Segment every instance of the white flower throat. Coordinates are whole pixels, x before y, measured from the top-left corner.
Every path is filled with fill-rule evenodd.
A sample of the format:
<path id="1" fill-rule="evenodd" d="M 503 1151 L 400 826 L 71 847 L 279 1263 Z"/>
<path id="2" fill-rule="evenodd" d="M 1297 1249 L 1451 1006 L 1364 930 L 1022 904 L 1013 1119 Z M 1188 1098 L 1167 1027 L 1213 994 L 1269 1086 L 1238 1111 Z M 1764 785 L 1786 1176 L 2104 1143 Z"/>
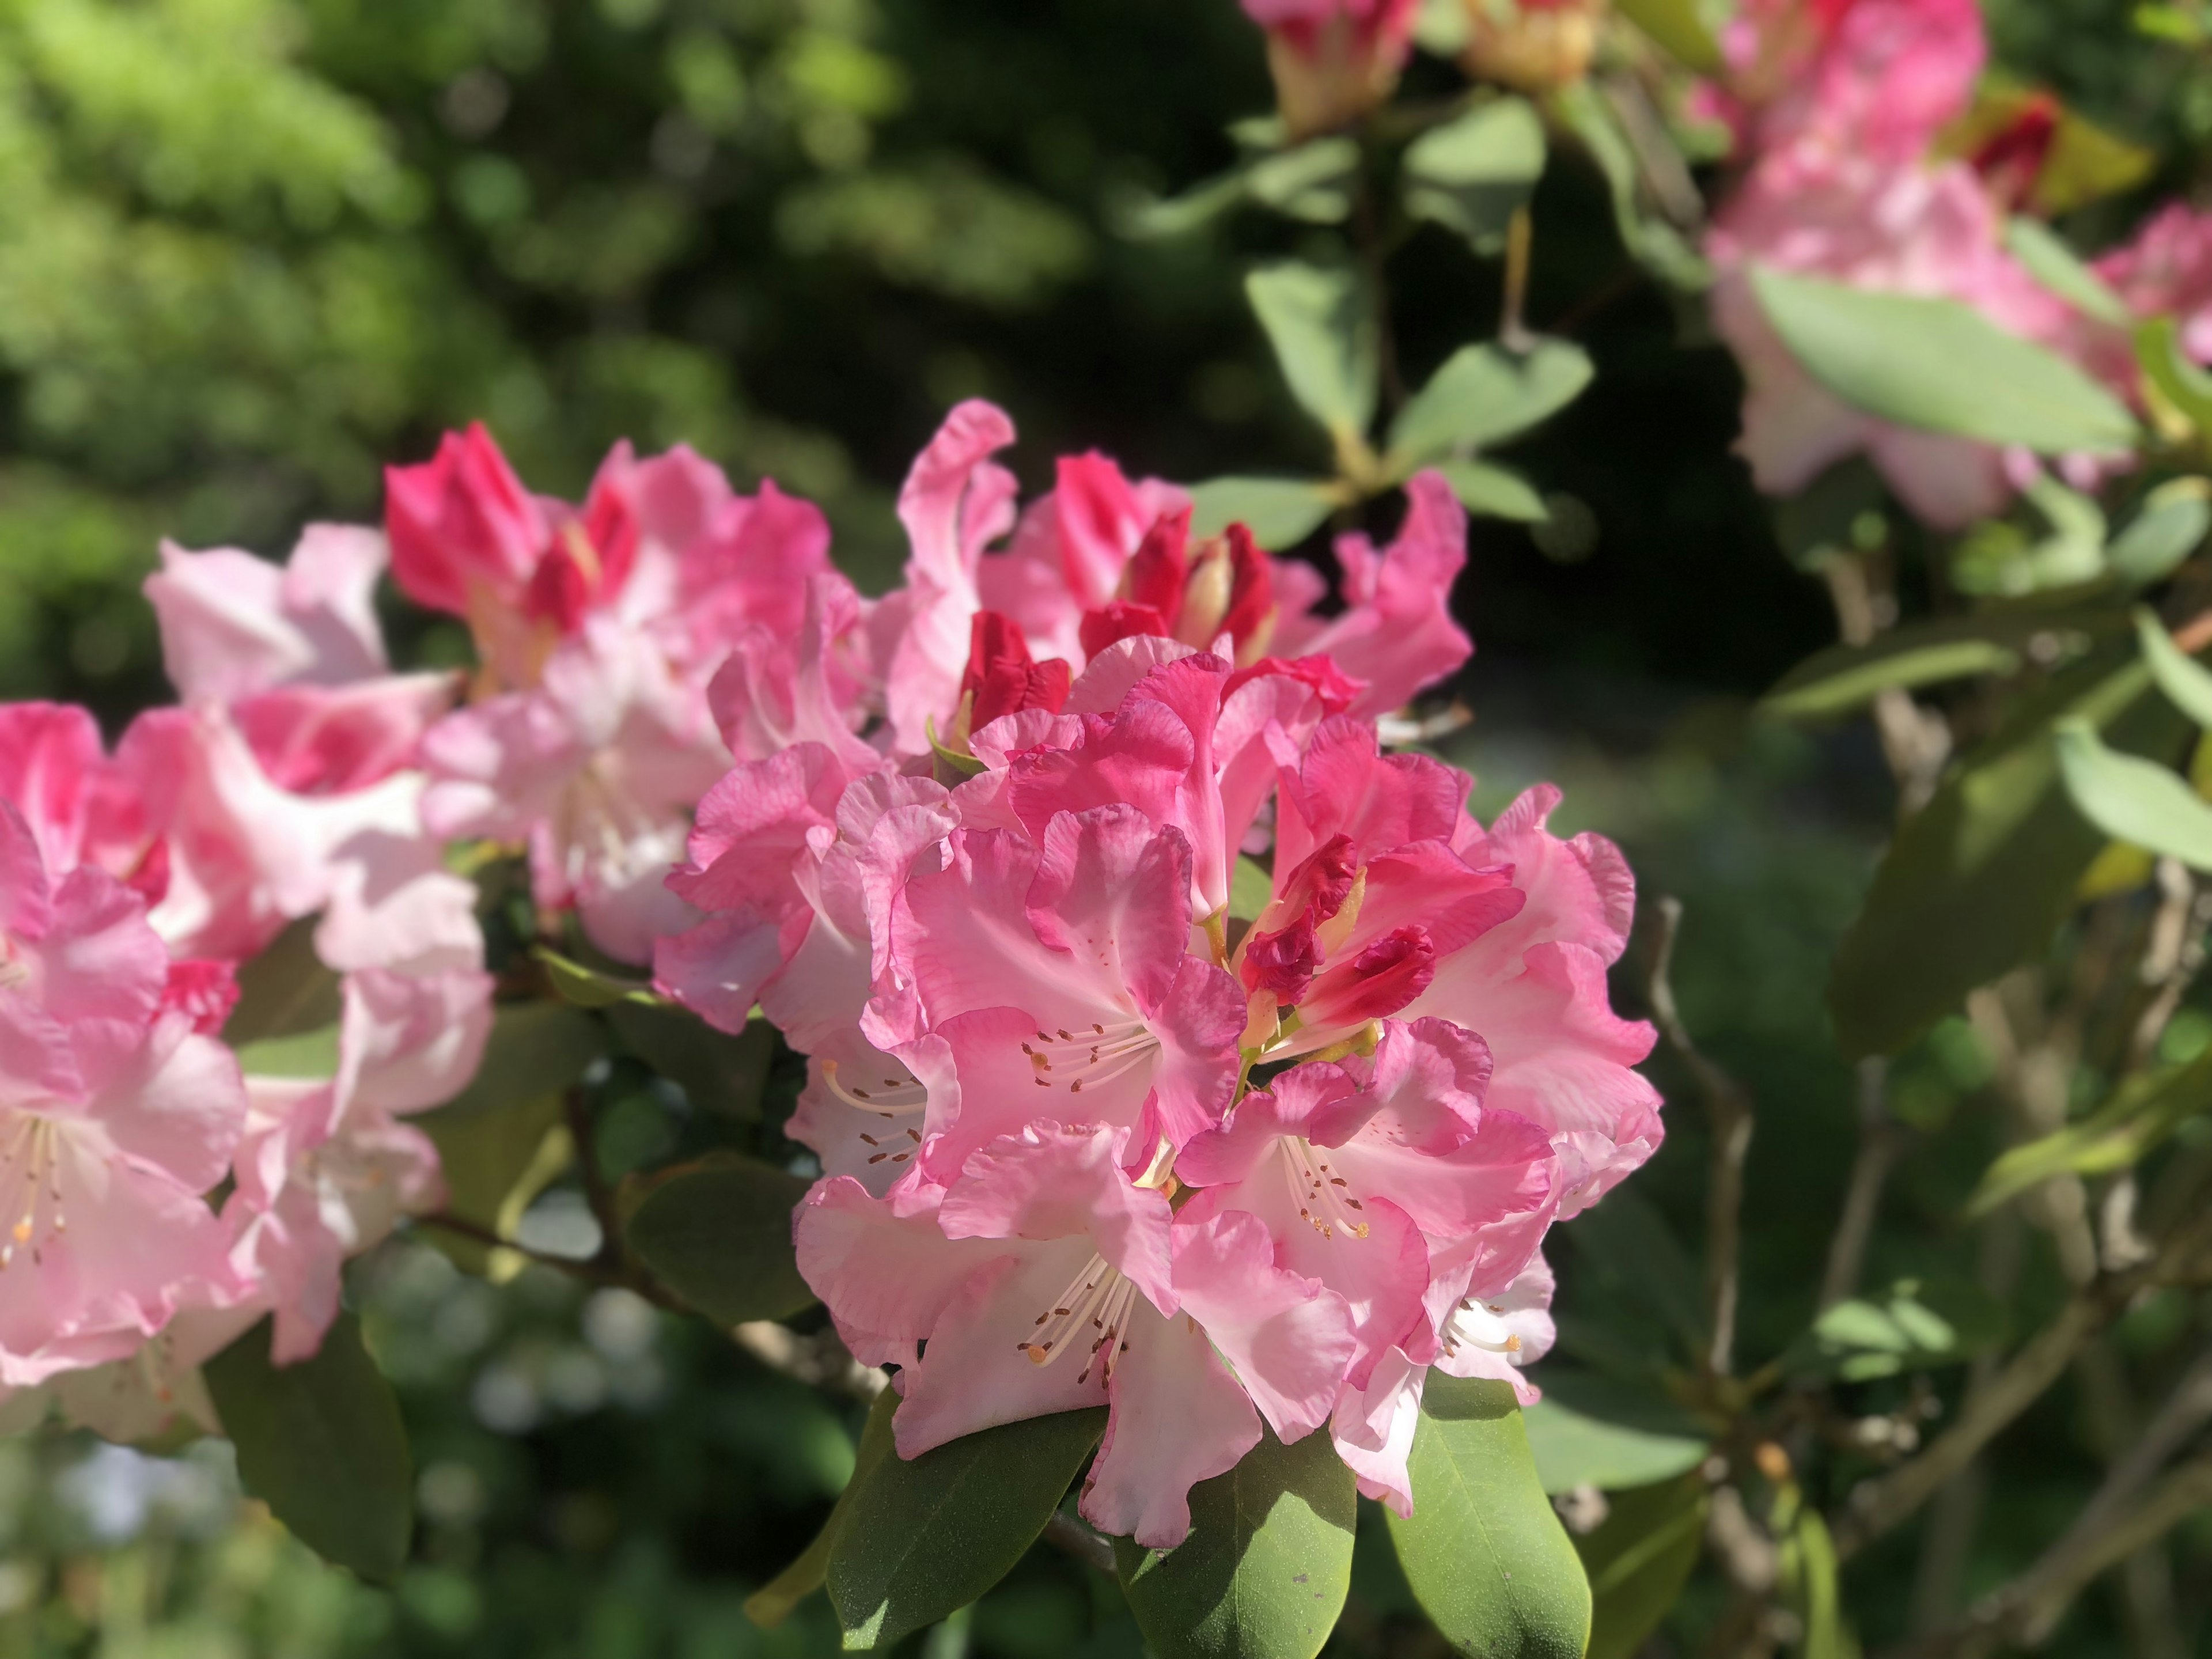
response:
<path id="1" fill-rule="evenodd" d="M 1127 1352 L 1127 1325 L 1137 1301 L 1137 1286 L 1096 1253 L 1051 1305 L 1036 1317 L 1035 1332 L 1016 1348 L 1037 1367 L 1049 1364 L 1073 1348 L 1086 1347 L 1086 1357 L 1077 1383 L 1087 1382 L 1096 1368 L 1103 1382 L 1109 1382 L 1121 1355 Z"/>
<path id="2" fill-rule="evenodd" d="M 0 1202 L 11 1206 L 14 1217 L 4 1240 L 0 1240 L 0 1271 L 10 1267 L 19 1249 L 27 1245 L 34 1266 L 41 1263 L 43 1247 L 67 1230 L 58 1170 L 61 1128 L 50 1120 L 25 1114 L 4 1137 L 5 1152 L 0 1152 Z"/>
<path id="3" fill-rule="evenodd" d="M 830 1092 L 850 1107 L 880 1119 L 884 1126 L 879 1133 L 860 1132 L 856 1138 L 872 1150 L 866 1161 L 872 1165 L 887 1163 L 902 1165 L 923 1140 L 920 1128 L 910 1124 L 901 1127 L 900 1121 L 921 1114 L 927 1106 L 927 1091 L 918 1079 L 902 1069 L 899 1074 L 849 1083 L 844 1080 L 837 1061 L 825 1059 L 821 1063 L 822 1076 Z"/>
<path id="4" fill-rule="evenodd" d="M 1345 1236 L 1364 1239 L 1370 1236 L 1370 1224 L 1360 1216 L 1364 1206 L 1351 1191 L 1349 1182 L 1329 1164 L 1327 1149 L 1317 1149 L 1302 1137 L 1285 1137 L 1279 1142 L 1300 1217 L 1326 1238 Z"/>
<path id="5" fill-rule="evenodd" d="M 1125 1020 L 1111 1024 L 1094 1023 L 1085 1028 L 1036 1031 L 1034 1041 L 1022 1041 L 1020 1047 L 1031 1068 L 1033 1084 L 1041 1088 L 1063 1088 L 1073 1096 L 1110 1083 L 1146 1062 L 1163 1047 L 1141 1020 Z"/>

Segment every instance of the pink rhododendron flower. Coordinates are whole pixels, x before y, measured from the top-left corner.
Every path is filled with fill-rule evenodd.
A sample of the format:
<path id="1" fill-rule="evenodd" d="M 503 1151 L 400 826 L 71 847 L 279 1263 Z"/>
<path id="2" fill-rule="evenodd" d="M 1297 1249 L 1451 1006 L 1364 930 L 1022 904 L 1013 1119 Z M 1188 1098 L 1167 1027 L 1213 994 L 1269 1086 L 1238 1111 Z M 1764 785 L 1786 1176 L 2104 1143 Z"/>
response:
<path id="1" fill-rule="evenodd" d="M 239 1276 L 258 1286 L 254 1300 L 274 1313 L 273 1358 L 283 1365 L 313 1355 L 338 1310 L 342 1264 L 387 1237 L 400 1215 L 433 1208 L 444 1200 L 437 1152 L 427 1137 L 398 1119 L 452 1099 L 475 1074 L 490 1026 L 491 980 L 479 972 L 410 975 L 370 970 L 346 980 L 334 1075 L 328 1078 L 246 1077 L 250 1111 L 236 1162 L 237 1182 L 222 1214 Z"/>
<path id="2" fill-rule="evenodd" d="M 1276 85 L 1279 106 L 1291 139 L 1344 127 L 1389 98 L 1409 52 L 1417 0 L 1243 0 L 1246 15 L 1267 31 L 1269 67 Z"/>
<path id="3" fill-rule="evenodd" d="M 97 724 L 88 711 L 73 706 L 34 702 L 0 704 L 0 799 L 15 805 L 34 838 L 49 875 L 61 877 L 84 863 L 103 869 L 154 903 L 167 889 L 167 852 L 128 774 L 105 752 Z"/>
<path id="4" fill-rule="evenodd" d="M 222 1252 L 219 1224 L 201 1196 L 223 1177 L 243 1125 L 246 1105 L 236 1065 L 227 1049 L 196 1031 L 190 1014 L 164 1006 L 169 956 L 146 922 L 143 901 L 100 870 L 82 866 L 53 881 L 21 813 L 0 801 L 0 1178 L 10 1197 L 0 1240 L 0 1385 L 34 1385 L 58 1372 L 127 1356 L 184 1307 L 213 1305 L 239 1291 Z"/>
<path id="5" fill-rule="evenodd" d="M 997 1423 L 1104 1402 L 1111 1416 L 1079 1506 L 1095 1525 L 1153 1547 L 1171 1547 L 1188 1534 L 1188 1487 L 1231 1468 L 1259 1439 L 1261 1416 L 1286 1441 L 1311 1431 L 1327 1418 L 1355 1344 L 1343 1298 L 1276 1263 L 1264 1225 L 1243 1213 L 1193 1224 L 1176 1217 L 1163 1193 L 1127 1181 L 1126 1132 L 1094 1124 L 1036 1124 L 978 1146 L 942 1194 L 914 1175 L 888 1199 L 872 1199 L 851 1179 L 826 1180 L 810 1194 L 797 1226 L 800 1264 L 859 1356 L 904 1362 L 895 1436 L 904 1457 Z"/>

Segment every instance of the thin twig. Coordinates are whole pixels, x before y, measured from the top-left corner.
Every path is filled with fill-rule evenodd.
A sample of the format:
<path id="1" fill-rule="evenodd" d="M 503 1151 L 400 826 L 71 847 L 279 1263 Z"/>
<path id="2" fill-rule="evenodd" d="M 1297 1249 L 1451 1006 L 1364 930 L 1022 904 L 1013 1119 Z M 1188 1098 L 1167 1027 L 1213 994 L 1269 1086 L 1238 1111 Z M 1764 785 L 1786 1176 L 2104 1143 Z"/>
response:
<path id="1" fill-rule="evenodd" d="M 2195 1218 L 2166 1241 L 2154 1259 L 2125 1273 L 2103 1277 L 2077 1291 L 2055 1318 L 1996 1374 L 1981 1396 L 1967 1402 L 1954 1425 L 1917 1458 L 1853 1488 L 1832 1530 L 1838 1558 L 1848 1559 L 1917 1512 L 1930 1496 L 2052 1385 L 2085 1345 L 2144 1289 L 2183 1277 L 2212 1242 L 2212 1213 Z"/>
<path id="2" fill-rule="evenodd" d="M 1649 1004 L 1661 1031 L 1697 1080 L 1707 1104 L 1712 1138 L 1708 1171 L 1705 1285 L 1709 1339 L 1705 1364 L 1711 1376 L 1724 1376 L 1730 1374 L 1738 1299 L 1743 1170 L 1754 1126 L 1751 1100 L 1734 1079 L 1696 1048 L 1680 1015 L 1670 981 L 1672 957 L 1682 916 L 1681 902 L 1668 895 L 1657 900 L 1658 929 L 1648 989 Z"/>
<path id="3" fill-rule="evenodd" d="M 750 1321 L 735 1325 L 730 1333 L 738 1346 L 767 1367 L 805 1383 L 869 1403 L 887 1388 L 890 1376 L 879 1368 L 862 1365 L 844 1346 L 833 1331 L 826 1330 L 813 1335 L 802 1335 L 771 1321 Z"/>
<path id="4" fill-rule="evenodd" d="M 1851 1296 L 1857 1288 L 1879 1208 L 1882 1188 L 1907 1143 L 1906 1132 L 1889 1116 L 1887 1102 L 1887 1061 L 1876 1055 L 1860 1060 L 1858 1066 L 1858 1144 L 1823 1275 L 1819 1305 L 1823 1310 Z"/>
<path id="5" fill-rule="evenodd" d="M 1114 1547 L 1109 1539 L 1063 1510 L 1055 1510 L 1046 1524 L 1042 1535 L 1043 1540 L 1073 1558 L 1111 1577 L 1116 1571 Z"/>

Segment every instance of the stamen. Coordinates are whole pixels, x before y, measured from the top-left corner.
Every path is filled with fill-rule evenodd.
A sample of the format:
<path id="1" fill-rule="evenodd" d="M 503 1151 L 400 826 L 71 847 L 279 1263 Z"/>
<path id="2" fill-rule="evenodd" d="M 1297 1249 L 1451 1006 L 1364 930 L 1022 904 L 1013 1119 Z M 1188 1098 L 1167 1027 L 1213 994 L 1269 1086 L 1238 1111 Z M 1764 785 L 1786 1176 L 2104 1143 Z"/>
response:
<path id="1" fill-rule="evenodd" d="M 1331 1170 L 1325 1158 L 1302 1138 L 1290 1137 L 1279 1141 L 1293 1196 L 1301 1217 L 1325 1238 L 1334 1238 L 1339 1231 L 1363 1240 L 1370 1235 L 1370 1225 L 1355 1215 L 1364 1208 L 1359 1200 L 1351 1195 L 1348 1182 Z"/>
<path id="2" fill-rule="evenodd" d="M 927 1104 L 927 1090 L 913 1077 L 884 1079 L 884 1088 L 891 1093 L 880 1093 L 847 1085 L 840 1081 L 838 1063 L 826 1058 L 820 1062 L 823 1083 L 837 1098 L 855 1108 L 890 1120 L 924 1110 Z"/>
<path id="3" fill-rule="evenodd" d="M 1109 1382 L 1121 1354 L 1127 1351 L 1127 1326 L 1138 1294 L 1134 1284 L 1095 1253 L 1049 1308 L 1036 1317 L 1035 1334 L 1017 1347 L 1035 1366 L 1048 1365 L 1069 1350 L 1086 1328 L 1094 1333 L 1078 1383 L 1087 1383 L 1097 1368 L 1103 1382 Z"/>
<path id="4" fill-rule="evenodd" d="M 1147 1061 L 1160 1050 L 1161 1044 L 1141 1021 L 1130 1020 L 1113 1024 L 1093 1023 L 1085 1035 L 1062 1028 L 1054 1035 L 1038 1030 L 1034 1042 L 1024 1041 L 1018 1045 L 1033 1070 L 1032 1083 L 1046 1089 L 1064 1084 L 1072 1095 L 1110 1083 Z"/>

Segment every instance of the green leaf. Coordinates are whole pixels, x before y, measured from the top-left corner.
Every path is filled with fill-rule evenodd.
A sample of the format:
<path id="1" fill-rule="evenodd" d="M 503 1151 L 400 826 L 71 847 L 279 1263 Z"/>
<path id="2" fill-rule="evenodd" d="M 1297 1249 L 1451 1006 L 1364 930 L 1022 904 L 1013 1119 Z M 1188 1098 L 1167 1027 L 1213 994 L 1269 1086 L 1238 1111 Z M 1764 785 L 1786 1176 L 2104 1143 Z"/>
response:
<path id="1" fill-rule="evenodd" d="M 574 1085 L 605 1050 L 604 1031 L 596 1018 L 562 1003 L 538 1001 L 499 1005 L 481 1063 L 472 1082 L 441 1112 L 455 1115 L 502 1110 L 517 1103 L 560 1094 Z"/>
<path id="2" fill-rule="evenodd" d="M 239 969 L 239 999 L 223 1028 L 224 1039 L 235 1047 L 337 1025 L 342 1010 L 340 977 L 321 963 L 313 945 L 317 920 L 310 916 L 290 923 L 268 946 Z"/>
<path id="3" fill-rule="evenodd" d="M 1522 1412 L 1525 1429 L 1543 1490 L 1554 1495 L 1587 1486 L 1609 1491 L 1666 1480 L 1698 1467 L 1710 1453 L 1713 1432 L 1655 1389 L 1638 1389 L 1613 1378 L 1547 1365 L 1542 1401 Z"/>
<path id="4" fill-rule="evenodd" d="M 1538 492 L 1518 473 L 1507 467 L 1486 461 L 1452 459 L 1437 463 L 1435 469 L 1442 474 L 1464 507 L 1471 514 L 1530 524 L 1541 524 L 1549 518 L 1549 509 Z"/>
<path id="5" fill-rule="evenodd" d="M 239 1047 L 236 1053 L 241 1072 L 248 1076 L 293 1079 L 328 1079 L 336 1076 L 338 1061 L 339 1027 L 335 1024 L 318 1030 L 266 1038 Z"/>
<path id="6" fill-rule="evenodd" d="M 2194 477 L 2174 479 L 2151 492 L 2132 521 L 2106 549 L 2107 568 L 2133 587 L 2147 586 L 2165 578 L 2196 551 L 2212 526 L 2212 483 Z"/>
<path id="7" fill-rule="evenodd" d="M 1356 1483 L 1323 1430 L 1285 1446 L 1263 1425 L 1261 1440 L 1231 1472 L 1197 1484 L 1189 1493 L 1193 1530 L 1182 1544 L 1170 1551 L 1146 1550 L 1123 1538 L 1114 1540 L 1117 1572 L 1151 1650 L 1163 1659 L 1313 1659 L 1328 1638 L 1348 1594 L 1356 1526 Z"/>
<path id="8" fill-rule="evenodd" d="M 1546 145 L 1541 121 L 1526 100 L 1502 95 L 1480 104 L 1455 119 L 1430 130 L 1406 149 L 1402 167 L 1405 207 L 1413 217 L 1437 222 L 1464 237 L 1481 254 L 1500 252 L 1512 215 L 1525 203 L 1546 166 Z"/>
<path id="9" fill-rule="evenodd" d="M 315 1553 L 374 1583 L 393 1582 L 408 1555 L 412 1529 L 413 1474 L 410 1452 L 395 1395 L 364 1349 L 356 1316 L 342 1310 L 313 1358 L 281 1368 L 270 1363 L 271 1320 L 264 1318 L 204 1366 L 204 1376 L 224 1429 L 235 1447 L 240 1483 Z"/>
<path id="10" fill-rule="evenodd" d="M 1781 1540 L 1778 1553 L 1779 1588 L 1785 1604 L 1796 1613 L 1802 1626 L 1802 1659 L 1844 1659 L 1852 1645 L 1846 1642 L 1841 1616 L 1838 1562 L 1832 1538 L 1822 1516 L 1810 1506 L 1798 1506 Z"/>
<path id="11" fill-rule="evenodd" d="M 2133 613 L 2143 658 L 2161 692 L 2200 727 L 2212 728 L 2212 672 L 2183 651 L 2149 609 L 2139 608 Z"/>
<path id="12" fill-rule="evenodd" d="M 649 1006 L 661 1006 L 664 1000 L 653 992 L 648 981 L 616 976 L 576 962 L 541 945 L 533 952 L 546 971 L 548 980 L 556 994 L 569 1006 L 586 1009 L 604 1008 L 627 1000 Z"/>
<path id="13" fill-rule="evenodd" d="M 1092 1408 L 1024 1419 L 963 1437 L 913 1459 L 883 1456 L 864 1477 L 857 1469 L 845 1501 L 849 1511 L 830 1547 L 825 1580 L 848 1650 L 886 1646 L 981 1597 L 1006 1575 L 1041 1532 L 1103 1432 L 1107 1412 Z"/>
<path id="14" fill-rule="evenodd" d="M 1231 918 L 1248 921 L 1255 920 L 1273 899 L 1273 877 L 1268 869 L 1247 855 L 1239 854 L 1233 869 L 1229 908 Z"/>
<path id="15" fill-rule="evenodd" d="M 1287 549 L 1304 540 L 1340 503 L 1334 485 L 1313 481 L 1230 475 L 1189 486 L 1193 507 L 1192 532 L 1200 537 L 1221 534 L 1231 523 L 1243 522 L 1262 548 L 1272 551 Z"/>
<path id="16" fill-rule="evenodd" d="M 939 738 L 933 716 L 925 716 L 926 731 L 933 753 L 936 782 L 948 788 L 957 787 L 961 782 L 980 775 L 987 769 L 984 762 L 969 752 L 950 747 Z"/>
<path id="17" fill-rule="evenodd" d="M 1389 464 L 1396 476 L 1405 476 L 1422 464 L 1450 453 L 1477 448 L 1524 432 L 1571 403 L 1589 385 L 1594 372 L 1586 353 L 1571 343 L 1545 339 L 1522 353 L 1487 343 L 1466 346 L 1454 353 L 1403 408 L 1391 427 Z"/>
<path id="18" fill-rule="evenodd" d="M 447 1213 L 510 1240 L 528 1206 L 571 1163 L 574 1149 L 560 1095 L 548 1095 L 495 1107 L 459 1111 L 451 1105 L 410 1119 L 437 1146 L 447 1194 Z M 526 1263 L 522 1255 L 431 1224 L 425 1226 L 428 1237 L 459 1266 L 498 1283 L 512 1279 Z"/>
<path id="19" fill-rule="evenodd" d="M 1419 0 L 1413 27 L 1413 39 L 1423 51 L 1444 58 L 1455 58 L 1466 46 L 1470 31 L 1463 0 Z"/>
<path id="20" fill-rule="evenodd" d="M 1620 11 L 1685 67 L 1699 75 L 1714 75 L 1723 68 L 1719 48 L 1703 22 L 1695 0 L 1620 0 Z"/>
<path id="21" fill-rule="evenodd" d="M 1840 1045 L 1848 1057 L 1894 1052 L 1960 1003 L 1966 994 L 2045 949 L 2081 879 L 2107 840 L 2075 811 L 2060 785 L 2051 726 L 2062 716 L 2075 714 L 2107 731 L 2112 741 L 2134 750 L 2177 748 L 2185 728 L 2169 704 L 2151 696 L 2148 670 L 2106 648 L 2062 672 L 2022 702 L 1996 733 L 1954 768 L 1927 805 L 1902 826 L 1877 872 L 1863 907 L 1837 951 L 1828 998 Z"/>
<path id="22" fill-rule="evenodd" d="M 1985 1291 L 1968 1281 L 1903 1279 L 1878 1297 L 1853 1297 L 1838 1303 L 1820 1313 L 1809 1331 L 1783 1356 L 1787 1369 L 1798 1375 L 1837 1376 L 1846 1382 L 1859 1382 L 1962 1363 L 2003 1342 L 2008 1323 L 2005 1309 Z"/>
<path id="23" fill-rule="evenodd" d="M 1245 188 L 1251 198 L 1291 217 L 1314 223 L 1338 223 L 1350 215 L 1360 164 L 1360 150 L 1356 140 L 1340 136 L 1323 137 L 1261 157 L 1249 165 L 1244 175 Z"/>
<path id="24" fill-rule="evenodd" d="M 2119 328 L 2131 328 L 2134 316 L 2101 278 L 2039 219 L 2016 216 L 2008 224 L 2005 246 L 2039 284 L 2095 320 Z"/>
<path id="25" fill-rule="evenodd" d="M 1981 674 L 2010 675 L 2021 668 L 2023 653 L 2039 635 L 2049 642 L 2045 659 L 2080 651 L 2097 633 L 2109 633 L 2112 621 L 2105 613 L 2070 614 L 2014 611 L 1907 623 L 1883 634 L 1865 646 L 1834 646 L 1814 655 L 1786 675 L 1760 702 L 1760 712 L 1778 718 L 1807 720 L 1836 718 L 1856 712 L 1884 690 L 1910 690 Z"/>
<path id="26" fill-rule="evenodd" d="M 805 1178 L 734 1153 L 720 1152 L 635 1182 L 623 1205 L 626 1246 L 662 1284 L 714 1322 L 727 1328 L 750 1320 L 787 1318 L 817 1300 L 797 1269 L 793 1244 L 793 1212 L 811 1183 Z"/>
<path id="27" fill-rule="evenodd" d="M 1897 425 L 2052 453 L 2080 452 L 2115 455 L 2132 449 L 2138 434 L 2132 416 L 2111 393 L 2064 359 L 2000 328 L 1972 307 L 1956 301 L 1878 292 L 1754 266 L 1750 280 L 1766 316 L 1791 354 L 1811 375 L 1848 404 Z"/>
<path id="28" fill-rule="evenodd" d="M 1968 1218 L 1979 1218 L 2018 1194 L 2062 1174 L 2104 1175 L 2130 1168 L 2186 1121 L 2212 1108 L 2212 1049 L 2191 1061 L 2129 1078 L 2088 1117 L 2047 1136 L 2008 1151 L 1990 1166 L 1967 1203 Z"/>
<path id="29" fill-rule="evenodd" d="M 671 1005 L 647 1006 L 628 1003 L 611 1007 L 605 1016 L 626 1051 L 681 1087 L 696 1107 L 720 1116 L 748 1121 L 758 1118 L 760 1098 L 776 1051 L 776 1033 L 764 1020 L 752 1019 L 741 1034 L 729 1034 L 713 1027 L 687 1009 Z"/>
<path id="30" fill-rule="evenodd" d="M 2055 733 L 2059 763 L 2067 793 L 2085 817 L 2112 839 L 2161 856 L 2171 856 L 2198 870 L 2212 870 L 2212 809 L 2182 777 L 2164 765 L 2112 751 L 2086 721 L 2068 719 L 2057 724 Z"/>
<path id="31" fill-rule="evenodd" d="M 1295 400 L 1340 442 L 1364 438 L 1375 411 L 1378 376 L 1378 349 L 1374 317 L 1360 278 L 1348 268 L 1285 262 L 1258 268 L 1246 276 L 1246 295 L 1267 334 Z"/>
<path id="32" fill-rule="evenodd" d="M 1632 1659 L 1676 1601 L 1700 1555 L 1711 1491 L 1702 1474 L 1692 1474 L 1658 1484 L 1610 1494 L 1607 1517 L 1593 1532 L 1575 1540 L 1590 1582 L 1593 1599 L 1592 1631 L 1586 1659 Z"/>
<path id="33" fill-rule="evenodd" d="M 877 1395 L 867 1417 L 855 1454 L 853 1473 L 823 1528 L 805 1552 L 779 1575 L 745 1601 L 746 1616 L 759 1628 L 772 1629 L 784 1622 L 806 1596 L 824 1586 L 830 1553 L 849 1511 L 854 1494 L 864 1486 L 883 1459 L 894 1455 L 893 1417 L 900 1396 L 887 1388 Z"/>
<path id="34" fill-rule="evenodd" d="M 2137 359 L 2146 376 L 2172 406 L 2203 434 L 2212 433 L 2212 376 L 2198 367 L 2183 349 L 2178 320 L 2169 317 L 2152 319 L 2138 326 L 2134 336 Z"/>
<path id="35" fill-rule="evenodd" d="M 1625 249 L 1637 262 L 1668 284 L 1688 293 L 1704 289 L 1712 282 L 1712 270 L 1678 227 L 1647 210 L 1643 198 L 1638 161 L 1613 110 L 1587 81 L 1556 90 L 1547 107 L 1580 140 L 1610 189 L 1617 231 Z"/>
<path id="36" fill-rule="evenodd" d="M 1455 1379 L 1432 1371 L 1428 1379 L 1407 1468 L 1418 1502 L 1413 1517 L 1390 1516 L 1389 1524 L 1409 1585 L 1454 1651 L 1483 1659 L 1582 1659 L 1591 1627 L 1591 1592 L 1577 1553 L 1541 1487 L 1510 1386 L 1500 1382 Z"/>

